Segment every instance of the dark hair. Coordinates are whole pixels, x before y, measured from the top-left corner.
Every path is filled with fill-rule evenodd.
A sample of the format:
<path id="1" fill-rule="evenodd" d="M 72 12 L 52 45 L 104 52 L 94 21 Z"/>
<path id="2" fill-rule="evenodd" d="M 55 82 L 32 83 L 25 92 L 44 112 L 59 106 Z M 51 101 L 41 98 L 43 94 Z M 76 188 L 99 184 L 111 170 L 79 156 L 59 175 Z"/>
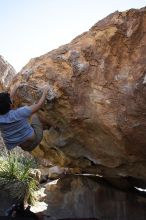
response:
<path id="1" fill-rule="evenodd" d="M 12 102 L 10 98 L 10 94 L 7 92 L 4 92 L 0 93 L 0 115 L 6 114 L 11 108 L 11 106 Z"/>

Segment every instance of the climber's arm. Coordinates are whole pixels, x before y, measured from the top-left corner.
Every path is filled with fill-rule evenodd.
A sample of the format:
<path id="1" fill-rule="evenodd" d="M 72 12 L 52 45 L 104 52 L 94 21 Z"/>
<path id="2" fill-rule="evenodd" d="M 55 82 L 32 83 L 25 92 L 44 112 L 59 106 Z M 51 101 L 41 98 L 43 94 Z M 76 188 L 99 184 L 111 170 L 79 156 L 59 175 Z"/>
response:
<path id="1" fill-rule="evenodd" d="M 48 89 L 49 89 L 47 85 L 44 89 L 43 93 L 39 101 L 36 103 L 30 106 L 29 106 L 32 112 L 32 114 L 36 112 L 41 108 L 45 101 L 46 97 L 48 93 Z"/>

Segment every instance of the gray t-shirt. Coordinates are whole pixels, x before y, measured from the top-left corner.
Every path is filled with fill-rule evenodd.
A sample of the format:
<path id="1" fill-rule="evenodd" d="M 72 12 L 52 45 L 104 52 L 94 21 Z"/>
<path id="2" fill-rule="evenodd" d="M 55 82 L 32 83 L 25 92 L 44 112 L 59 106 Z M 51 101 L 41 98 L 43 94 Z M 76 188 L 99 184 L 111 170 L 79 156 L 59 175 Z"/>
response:
<path id="1" fill-rule="evenodd" d="M 27 138 L 32 136 L 33 134 L 33 129 L 28 122 L 28 119 L 32 113 L 31 108 L 28 106 L 23 106 L 25 107 L 21 107 L 14 110 L 11 110 L 7 113 L 3 115 L 0 115 L 0 130 L 5 144 L 8 149 L 9 150 L 10 150 L 15 147 L 24 142 Z"/>

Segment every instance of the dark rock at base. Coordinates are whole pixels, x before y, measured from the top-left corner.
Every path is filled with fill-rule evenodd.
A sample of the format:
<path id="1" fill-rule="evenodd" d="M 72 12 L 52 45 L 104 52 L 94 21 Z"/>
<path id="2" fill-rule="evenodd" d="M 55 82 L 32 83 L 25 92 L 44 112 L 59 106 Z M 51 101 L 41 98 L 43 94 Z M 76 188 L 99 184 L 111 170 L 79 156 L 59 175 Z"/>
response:
<path id="1" fill-rule="evenodd" d="M 52 183 L 46 184 L 46 192 L 47 196 L 45 201 L 48 205 L 48 207 L 44 214 L 52 216 L 57 219 L 88 219 L 111 220 L 146 220 L 146 198 L 142 196 L 138 195 L 138 193 L 131 190 L 130 189 L 126 191 L 119 190 L 114 187 L 102 178 L 96 179 L 84 176 L 68 176 L 61 179 L 59 179 L 56 185 Z M 50 218 L 51 220 L 54 218 Z"/>

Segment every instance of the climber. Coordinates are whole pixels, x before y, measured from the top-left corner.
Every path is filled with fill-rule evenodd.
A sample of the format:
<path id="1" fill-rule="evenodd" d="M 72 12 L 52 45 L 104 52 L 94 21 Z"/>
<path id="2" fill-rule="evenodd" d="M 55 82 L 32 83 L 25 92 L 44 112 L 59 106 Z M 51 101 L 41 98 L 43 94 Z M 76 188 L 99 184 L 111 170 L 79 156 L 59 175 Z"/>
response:
<path id="1" fill-rule="evenodd" d="M 28 151 L 32 151 L 41 141 L 43 137 L 43 128 L 41 123 L 36 113 L 43 105 L 45 101 L 46 97 L 48 93 L 48 86 L 43 87 L 43 93 L 39 101 L 36 103 L 29 106 L 24 106 L 19 108 L 13 109 L 13 99 L 16 92 L 18 88 L 23 86 L 25 84 L 19 84 L 17 83 L 14 87 L 10 92 L 11 93 L 5 92 L 1 92 L 0 95 L 0 129 L 2 137 L 6 146 L 8 150 L 10 150 L 17 146 L 21 147 L 23 150 Z M 28 122 L 29 117 L 31 117 L 31 123 Z"/>

